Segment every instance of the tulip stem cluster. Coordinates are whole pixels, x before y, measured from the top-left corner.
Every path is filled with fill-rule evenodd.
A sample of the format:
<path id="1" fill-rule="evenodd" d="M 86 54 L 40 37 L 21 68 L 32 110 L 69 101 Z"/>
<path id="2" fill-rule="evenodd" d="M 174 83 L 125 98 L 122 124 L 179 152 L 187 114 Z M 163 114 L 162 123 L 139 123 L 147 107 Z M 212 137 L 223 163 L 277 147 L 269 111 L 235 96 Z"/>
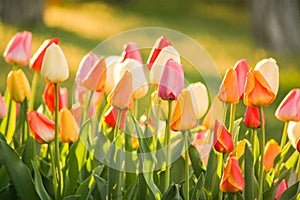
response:
<path id="1" fill-rule="evenodd" d="M 259 193 L 258 200 L 261 200 L 263 191 L 263 187 L 264 173 L 264 158 L 265 144 L 265 130 L 263 112 L 263 107 L 259 107 L 260 116 L 261 122 L 261 146 L 260 150 L 261 154 L 260 163 L 259 180 L 259 190 L 258 195 Z"/>
<path id="2" fill-rule="evenodd" d="M 166 121 L 165 138 L 165 145 L 166 153 L 165 151 L 166 157 L 166 166 L 165 183 L 165 191 L 167 191 L 167 189 L 170 183 L 170 166 L 171 168 L 170 161 L 170 156 L 171 158 L 170 151 L 170 132 L 170 123 L 172 111 L 172 101 L 170 100 L 168 100 L 168 117 Z"/>

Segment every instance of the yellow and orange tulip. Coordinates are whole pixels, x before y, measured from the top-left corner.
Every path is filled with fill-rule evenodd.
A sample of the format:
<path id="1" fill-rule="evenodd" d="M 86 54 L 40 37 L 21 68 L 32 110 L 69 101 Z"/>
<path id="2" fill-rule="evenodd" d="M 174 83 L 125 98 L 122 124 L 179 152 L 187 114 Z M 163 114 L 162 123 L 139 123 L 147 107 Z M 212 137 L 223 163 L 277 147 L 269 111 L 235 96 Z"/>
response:
<path id="1" fill-rule="evenodd" d="M 78 140 L 79 131 L 79 127 L 75 119 L 70 111 L 66 108 L 62 109 L 60 112 L 59 120 L 60 118 L 59 127 L 59 134 L 62 142 L 69 143 L 74 142 Z"/>
<path id="2" fill-rule="evenodd" d="M 29 100 L 31 96 L 31 92 L 29 83 L 27 78 L 22 70 L 18 69 L 19 70 L 13 70 L 8 74 L 7 83 L 8 89 L 10 93 L 12 99 L 17 102 L 22 103 L 25 99 Z"/>
<path id="3" fill-rule="evenodd" d="M 227 103 L 231 103 L 235 104 L 239 102 L 240 96 L 238 84 L 237 74 L 235 70 L 232 68 L 231 68 L 226 71 L 226 72 L 219 90 L 218 97 L 221 101 Z"/>
<path id="4" fill-rule="evenodd" d="M 268 171 L 273 167 L 275 158 L 279 154 L 281 149 L 278 143 L 273 139 L 272 139 L 268 141 L 265 148 L 264 157 L 264 167 L 266 171 Z"/>

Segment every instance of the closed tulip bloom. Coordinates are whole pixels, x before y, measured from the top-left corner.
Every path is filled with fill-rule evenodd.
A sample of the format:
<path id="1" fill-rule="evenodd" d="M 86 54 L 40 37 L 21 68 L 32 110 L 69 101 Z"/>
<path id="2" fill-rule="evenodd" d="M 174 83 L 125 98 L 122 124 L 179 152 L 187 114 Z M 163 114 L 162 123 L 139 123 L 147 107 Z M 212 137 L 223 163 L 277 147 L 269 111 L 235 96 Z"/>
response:
<path id="1" fill-rule="evenodd" d="M 266 171 L 268 171 L 273 167 L 275 158 L 279 154 L 281 149 L 278 143 L 273 139 L 272 139 L 268 141 L 265 148 L 264 157 L 264 167 Z"/>
<path id="2" fill-rule="evenodd" d="M 127 59 L 129 59 L 127 58 L 133 59 L 141 63 L 142 65 L 143 63 L 141 53 L 136 43 L 134 42 L 130 42 L 125 45 L 124 44 L 124 49 L 122 55 L 123 59 L 122 63 L 123 62 Z"/>
<path id="3" fill-rule="evenodd" d="M 1 93 L 0 94 L 0 119 L 4 118 L 8 113 L 8 109 L 6 105 L 3 97 Z"/>
<path id="4" fill-rule="evenodd" d="M 118 114 L 118 109 L 112 106 L 111 106 L 104 115 L 104 120 L 107 125 L 112 127 L 115 128 L 117 120 Z M 122 110 L 121 117 L 120 121 L 119 128 L 124 129 L 126 120 L 126 117 L 128 110 Z"/>
<path id="5" fill-rule="evenodd" d="M 24 66 L 28 64 L 31 56 L 32 40 L 32 33 L 27 31 L 22 31 L 24 32 L 18 32 L 9 42 L 3 54 L 4 58 L 6 62 L 12 65 L 17 65 Z"/>
<path id="6" fill-rule="evenodd" d="M 296 122 L 290 121 L 288 125 L 288 131 L 287 129 L 288 135 L 288 137 L 293 147 L 299 152 L 300 152 L 300 122 Z"/>
<path id="7" fill-rule="evenodd" d="M 259 109 L 260 108 L 256 107 L 247 106 L 246 111 L 245 113 L 243 122 L 246 127 L 253 128 L 259 128 L 261 125 Z"/>
<path id="8" fill-rule="evenodd" d="M 236 158 L 233 154 L 230 154 L 230 155 L 227 159 L 224 170 L 221 180 L 220 185 L 220 190 L 224 192 L 236 193 L 241 192 L 243 191 L 245 186 L 245 182 L 237 159 Z"/>
<path id="9" fill-rule="evenodd" d="M 52 43 L 58 44 L 59 43 L 59 39 L 57 38 L 51 38 L 53 39 L 48 39 L 43 42 L 43 43 L 35 53 L 31 59 L 30 58 L 30 62 L 29 66 L 30 68 L 39 72 L 41 71 L 42 64 L 46 50 Z"/>
<path id="10" fill-rule="evenodd" d="M 223 121 L 224 104 L 223 106 L 223 104 L 216 96 L 212 101 L 211 105 L 206 115 L 203 120 L 202 125 L 208 129 L 209 129 L 213 130 L 215 126 L 215 122 L 216 120 Z"/>
<path id="11" fill-rule="evenodd" d="M 48 83 L 45 88 L 43 97 L 46 105 L 51 112 L 54 112 L 55 110 L 55 88 L 54 83 Z M 63 88 L 59 86 L 58 87 L 58 107 L 60 111 L 63 108 L 68 108 L 68 93 L 67 88 Z"/>
<path id="12" fill-rule="evenodd" d="M 241 60 L 240 60 L 235 64 L 234 69 L 236 71 L 237 75 L 238 88 L 239 92 L 240 99 L 243 99 L 244 95 L 244 90 L 246 79 L 246 78 L 248 71 L 248 64 L 247 60 L 243 59 Z"/>
<path id="13" fill-rule="evenodd" d="M 106 94 L 109 94 L 117 83 L 118 83 L 120 77 L 118 76 L 120 73 L 120 68 L 119 64 L 121 60 L 121 57 L 117 56 L 110 56 L 105 59 L 107 69 L 106 70 L 106 79 L 105 86 L 104 90 Z"/>
<path id="14" fill-rule="evenodd" d="M 207 110 L 209 105 L 209 101 L 208 96 L 207 89 L 205 85 L 199 82 L 191 84 L 187 87 L 187 89 L 190 93 L 192 99 L 192 103 L 194 111 L 196 115 L 196 118 L 199 119 L 204 116 Z"/>
<path id="15" fill-rule="evenodd" d="M 65 81 L 68 78 L 69 74 L 69 70 L 67 62 L 64 54 L 60 47 L 54 43 L 52 43 L 47 49 L 45 53 L 42 65 L 41 72 L 41 76 L 46 80 L 44 81 L 50 82 L 57 83 Z"/>
<path id="16" fill-rule="evenodd" d="M 54 140 L 55 136 L 55 123 L 44 115 L 35 111 L 31 111 L 27 113 L 27 118 L 31 132 L 37 141 L 37 142 L 41 144 L 45 143 L 49 143 Z"/>
<path id="17" fill-rule="evenodd" d="M 264 78 L 270 87 L 272 91 L 275 95 L 276 96 L 278 92 L 279 86 L 279 69 L 276 63 L 276 60 L 272 58 L 267 58 L 269 59 L 264 59 L 258 62 L 255 67 L 254 70 L 260 72 L 260 73 Z"/>
<path id="18" fill-rule="evenodd" d="M 255 107 L 267 106 L 271 104 L 275 99 L 276 95 L 275 94 L 260 72 L 252 70 L 250 70 L 247 75 L 245 86 L 244 100 L 244 104 L 248 106 Z"/>
<path id="19" fill-rule="evenodd" d="M 277 190 L 277 192 L 276 192 L 274 200 L 279 200 L 281 196 L 286 189 L 288 189 L 288 184 L 284 178 L 279 184 Z"/>
<path id="20" fill-rule="evenodd" d="M 275 115 L 279 120 L 284 121 L 300 121 L 300 89 L 298 88 L 290 91 L 280 104 L 277 109 L 275 113 Z"/>
<path id="21" fill-rule="evenodd" d="M 177 99 L 177 97 L 181 92 L 184 87 L 184 75 L 183 66 L 174 60 L 171 59 L 167 61 L 167 62 L 163 72 L 162 77 L 159 84 L 158 91 L 158 97 L 164 100 L 173 100 Z"/>
<path id="22" fill-rule="evenodd" d="M 60 118 L 59 127 L 59 134 L 62 142 L 69 143 L 74 142 L 78 140 L 79 130 L 78 124 L 77 123 L 71 112 L 66 108 L 62 109 L 60 112 L 59 120 Z"/>
<path id="23" fill-rule="evenodd" d="M 31 96 L 31 92 L 29 83 L 27 78 L 22 70 L 18 69 L 19 70 L 13 70 L 8 74 L 7 83 L 8 89 L 10 93 L 12 99 L 17 102 L 22 103 L 25 99 L 26 98 L 29 100 Z"/>
<path id="24" fill-rule="evenodd" d="M 131 104 L 133 91 L 132 87 L 133 83 L 132 76 L 131 72 L 125 71 L 122 76 L 120 80 L 117 85 L 113 88 L 112 92 L 109 94 L 108 99 L 107 99 L 110 104 L 115 107 L 122 110 L 125 109 L 129 109 Z"/>
<path id="25" fill-rule="evenodd" d="M 213 142 L 215 150 L 222 153 L 228 153 L 233 151 L 234 149 L 234 145 L 231 133 L 227 130 L 225 126 L 220 121 L 216 120 L 214 129 Z"/>
<path id="26" fill-rule="evenodd" d="M 76 75 L 75 81 L 78 83 L 82 84 L 83 81 L 87 75 L 91 70 L 94 65 L 98 60 L 98 56 L 94 53 L 92 52 L 90 52 L 84 56 L 81 61 L 78 68 Z"/>
<path id="27" fill-rule="evenodd" d="M 219 90 L 218 97 L 221 101 L 227 103 L 231 103 L 235 104 L 239 102 L 240 96 L 238 84 L 237 74 L 235 70 L 232 68 L 231 68 L 227 70 L 224 77 Z"/>

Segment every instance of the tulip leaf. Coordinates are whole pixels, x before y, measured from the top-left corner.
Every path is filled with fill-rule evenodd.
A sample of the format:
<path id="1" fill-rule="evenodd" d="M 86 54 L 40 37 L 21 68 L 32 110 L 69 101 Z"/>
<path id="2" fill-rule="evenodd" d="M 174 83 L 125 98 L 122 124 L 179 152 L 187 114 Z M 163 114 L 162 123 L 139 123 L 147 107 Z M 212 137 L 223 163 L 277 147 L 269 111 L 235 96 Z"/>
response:
<path id="1" fill-rule="evenodd" d="M 246 143 L 245 148 L 244 158 L 245 162 L 244 178 L 245 180 L 245 189 L 244 193 L 245 199 L 254 199 L 258 197 L 258 184 L 254 174 L 254 157 L 248 145 L 248 143 Z"/>
<path id="2" fill-rule="evenodd" d="M 0 184 L 0 190 L 8 185 L 10 181 L 9 175 L 7 173 L 6 169 L 4 165 L 3 164 L 0 168 L 0 181 L 1 179 Z"/>
<path id="3" fill-rule="evenodd" d="M 27 165 L 27 166 L 30 170 L 31 172 L 32 170 L 32 166 L 31 162 L 34 158 L 35 154 L 34 149 L 36 144 L 35 143 L 34 139 L 31 137 L 29 137 L 26 142 L 24 150 L 22 154 L 22 159 L 23 163 Z"/>
<path id="4" fill-rule="evenodd" d="M 171 177 L 171 182 L 173 182 L 177 184 L 183 183 L 185 179 L 185 174 L 183 173 L 177 173 L 184 170 L 183 169 L 185 168 L 185 162 L 182 156 L 181 155 L 178 159 L 173 162 L 171 167 L 171 171 L 170 174 L 171 172 L 170 179 Z"/>
<path id="5" fill-rule="evenodd" d="M 202 190 L 204 182 L 204 175 L 202 172 L 198 179 L 194 188 L 193 191 L 191 198 L 192 199 L 206 199 L 205 192 Z"/>
<path id="6" fill-rule="evenodd" d="M 106 198 L 107 192 L 106 194 L 107 190 L 107 181 L 101 177 L 95 174 L 94 175 L 94 176 L 96 183 L 97 188 L 101 197 L 101 199 L 105 200 Z"/>
<path id="7" fill-rule="evenodd" d="M 79 200 L 81 196 L 82 195 L 68 195 L 70 196 L 66 196 L 63 200 Z"/>
<path id="8" fill-rule="evenodd" d="M 8 185 L 0 190 L 0 199 L 18 199 L 17 194 L 14 187 L 12 186 L 14 185 L 9 184 Z"/>
<path id="9" fill-rule="evenodd" d="M 78 195 L 80 195 L 80 200 L 84 200 L 89 199 L 93 190 L 95 185 L 95 180 L 93 172 L 89 177 L 84 180 L 79 186 L 75 194 Z"/>
<path id="10" fill-rule="evenodd" d="M 195 146 L 191 145 L 190 146 L 188 151 L 189 153 L 189 155 L 194 172 L 197 177 L 199 177 L 202 172 L 204 172 L 205 168 L 205 167 L 202 162 L 200 155 Z"/>
<path id="11" fill-rule="evenodd" d="M 287 169 L 292 169 L 296 164 L 299 158 L 299 152 L 295 151 L 289 158 L 285 163 L 284 167 Z"/>
<path id="12" fill-rule="evenodd" d="M 17 192 L 19 197 L 22 199 L 39 199 L 39 198 L 35 190 L 34 186 L 29 170 L 25 164 L 20 160 L 18 155 L 16 153 L 8 144 L 1 140 L 0 141 L 0 160 L 2 164 L 4 164 L 12 182 Z"/>
<path id="13" fill-rule="evenodd" d="M 289 187 L 284 191 L 279 199 L 279 200 L 294 199 L 296 198 L 298 194 L 300 189 L 299 186 L 299 181 L 295 183 Z"/>
<path id="14" fill-rule="evenodd" d="M 180 194 L 180 185 L 176 184 L 171 184 L 167 190 L 164 194 L 162 198 L 162 200 L 183 200 L 182 196 Z"/>
<path id="15" fill-rule="evenodd" d="M 8 115 L 2 119 L 0 130 L 1 133 L 4 133 L 9 144 L 11 142 L 14 134 L 16 123 L 16 113 L 17 109 L 16 107 L 16 103 L 12 100 L 8 91 L 6 91 L 4 96 L 5 104 L 8 105 Z"/>

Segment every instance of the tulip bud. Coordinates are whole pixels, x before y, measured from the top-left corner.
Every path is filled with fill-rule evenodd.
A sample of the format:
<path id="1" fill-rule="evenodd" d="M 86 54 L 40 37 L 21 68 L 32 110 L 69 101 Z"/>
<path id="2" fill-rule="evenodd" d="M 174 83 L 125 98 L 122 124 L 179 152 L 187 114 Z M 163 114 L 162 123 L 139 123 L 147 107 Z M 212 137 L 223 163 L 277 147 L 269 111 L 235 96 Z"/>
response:
<path id="1" fill-rule="evenodd" d="M 288 188 L 288 184 L 284 178 L 279 184 L 279 186 L 278 186 L 276 194 L 274 200 L 279 200 L 284 191 Z"/>
<path id="2" fill-rule="evenodd" d="M 47 83 L 46 88 L 45 88 L 43 97 L 46 105 L 51 112 L 54 112 L 55 110 L 55 88 L 54 83 Z M 68 93 L 67 88 L 61 88 L 58 84 L 58 107 L 60 111 L 63 108 L 68 108 Z"/>
<path id="3" fill-rule="evenodd" d="M 213 142 L 215 150 L 222 153 L 228 153 L 233 151 L 234 149 L 234 145 L 231 133 L 226 129 L 226 128 L 220 121 L 216 120 L 214 129 L 214 133 Z"/>
<path id="4" fill-rule="evenodd" d="M 293 147 L 299 152 L 300 152 L 300 122 L 296 122 L 290 121 L 288 125 L 288 131 L 287 129 L 288 135 L 288 137 Z"/>
<path id="5" fill-rule="evenodd" d="M 181 92 L 184 87 L 184 75 L 183 66 L 175 61 L 171 59 L 167 61 L 167 62 L 163 72 L 162 77 L 159 84 L 158 91 L 158 97 L 164 100 L 173 100 L 177 99 L 177 97 Z"/>
<path id="6" fill-rule="evenodd" d="M 12 65 L 17 65 L 24 66 L 28 64 L 30 59 L 31 54 L 32 40 L 32 33 L 27 31 L 22 31 L 24 32 L 18 32 L 9 42 L 3 54 L 4 58 L 6 62 Z"/>
<path id="7" fill-rule="evenodd" d="M 46 80 L 44 81 L 50 82 L 57 83 L 65 81 L 68 77 L 69 75 L 69 71 L 67 62 L 63 52 L 59 46 L 54 43 L 52 43 L 47 49 L 45 53 L 42 65 L 41 72 L 41 76 Z"/>
<path id="8" fill-rule="evenodd" d="M 4 118 L 8 113 L 8 109 L 3 98 L 1 92 L 0 95 L 0 119 Z"/>
<path id="9" fill-rule="evenodd" d="M 29 83 L 27 78 L 22 70 L 18 69 L 19 70 L 13 70 L 8 74 L 7 83 L 8 89 L 10 93 L 12 99 L 17 102 L 22 103 L 25 99 L 26 98 L 29 100 L 31 96 L 31 92 Z"/>
<path id="10" fill-rule="evenodd" d="M 259 109 L 260 108 L 256 107 L 247 106 L 246 111 L 244 117 L 243 124 L 244 122 L 245 127 L 254 128 L 259 128 L 261 125 Z"/>
<path id="11" fill-rule="evenodd" d="M 238 161 L 236 158 L 233 154 L 230 154 L 230 155 L 227 159 L 222 177 L 220 184 L 220 190 L 224 192 L 236 193 L 241 192 L 244 190 L 245 184 L 244 179 L 242 175 L 242 172 L 239 166 Z"/>
<path id="12" fill-rule="evenodd" d="M 82 84 L 82 83 L 84 79 L 91 70 L 94 65 L 97 61 L 98 60 L 98 56 L 94 53 L 92 52 L 90 52 L 84 56 L 81 61 L 78 68 L 76 75 L 75 81 L 78 83 Z"/>
<path id="13" fill-rule="evenodd" d="M 35 111 L 31 111 L 27 113 L 27 118 L 31 132 L 37 141 L 37 142 L 41 144 L 44 143 L 49 143 L 54 140 L 55 136 L 55 123 L 44 115 Z"/>
<path id="14" fill-rule="evenodd" d="M 114 106 L 111 106 L 104 115 L 104 120 L 107 125 L 112 127 L 115 128 L 117 120 L 118 114 L 118 112 L 121 112 L 117 110 L 119 109 L 112 107 Z M 125 125 L 126 117 L 128 110 L 122 110 L 120 122 L 119 127 L 120 129 L 124 129 Z"/>
<path id="15" fill-rule="evenodd" d="M 125 45 L 124 44 L 124 49 L 122 55 L 123 59 L 122 61 L 123 63 L 126 59 L 130 58 L 128 59 L 133 59 L 137 61 L 142 64 L 143 64 L 142 57 L 139 49 L 136 43 L 134 42 L 130 42 Z"/>
<path id="16" fill-rule="evenodd" d="M 273 139 L 272 139 L 268 141 L 265 148 L 264 157 L 264 167 L 266 171 L 268 171 L 273 167 L 275 158 L 279 154 L 281 149 L 277 142 Z"/>
<path id="17" fill-rule="evenodd" d="M 223 117 L 224 107 L 223 103 L 216 97 L 215 97 L 212 102 L 210 108 L 205 117 L 203 120 L 202 124 L 208 129 L 214 129 L 215 123 L 216 120 L 223 121 Z"/>
<path id="18" fill-rule="evenodd" d="M 237 75 L 236 71 L 232 68 L 231 68 L 226 71 L 226 72 L 223 80 L 219 90 L 218 97 L 222 102 L 235 104 L 239 102 L 239 99 L 240 97 L 238 84 Z"/>
<path id="19" fill-rule="evenodd" d="M 284 121 L 300 121 L 300 89 L 294 89 L 290 91 L 280 104 L 277 109 L 275 113 L 275 115 L 279 120 Z"/>
<path id="20" fill-rule="evenodd" d="M 65 108 L 60 111 L 60 115 L 59 120 L 60 118 L 59 127 L 60 131 L 59 132 L 60 137 L 62 142 L 69 143 L 74 142 L 78 140 L 79 130 L 78 124 L 77 123 L 71 112 L 66 108 Z"/>
<path id="21" fill-rule="evenodd" d="M 29 66 L 30 68 L 39 72 L 41 71 L 42 64 L 46 50 L 52 43 L 58 44 L 59 43 L 59 39 L 57 38 L 51 38 L 53 39 L 48 39 L 43 42 L 43 43 L 36 52 L 30 60 L 30 64 Z"/>
<path id="22" fill-rule="evenodd" d="M 248 64 L 247 60 L 243 59 L 244 60 L 240 60 L 235 64 L 234 69 L 236 71 L 237 77 L 238 87 L 240 99 L 243 99 L 244 95 L 244 90 L 246 79 L 246 78 L 248 71 Z"/>
<path id="23" fill-rule="evenodd" d="M 195 112 L 193 106 L 192 99 L 191 95 L 188 90 L 183 90 L 181 94 L 180 94 L 176 103 L 176 105 L 172 115 L 170 125 L 170 129 L 174 131 L 184 131 L 190 129 L 195 128 L 197 124 L 197 120 Z"/>

